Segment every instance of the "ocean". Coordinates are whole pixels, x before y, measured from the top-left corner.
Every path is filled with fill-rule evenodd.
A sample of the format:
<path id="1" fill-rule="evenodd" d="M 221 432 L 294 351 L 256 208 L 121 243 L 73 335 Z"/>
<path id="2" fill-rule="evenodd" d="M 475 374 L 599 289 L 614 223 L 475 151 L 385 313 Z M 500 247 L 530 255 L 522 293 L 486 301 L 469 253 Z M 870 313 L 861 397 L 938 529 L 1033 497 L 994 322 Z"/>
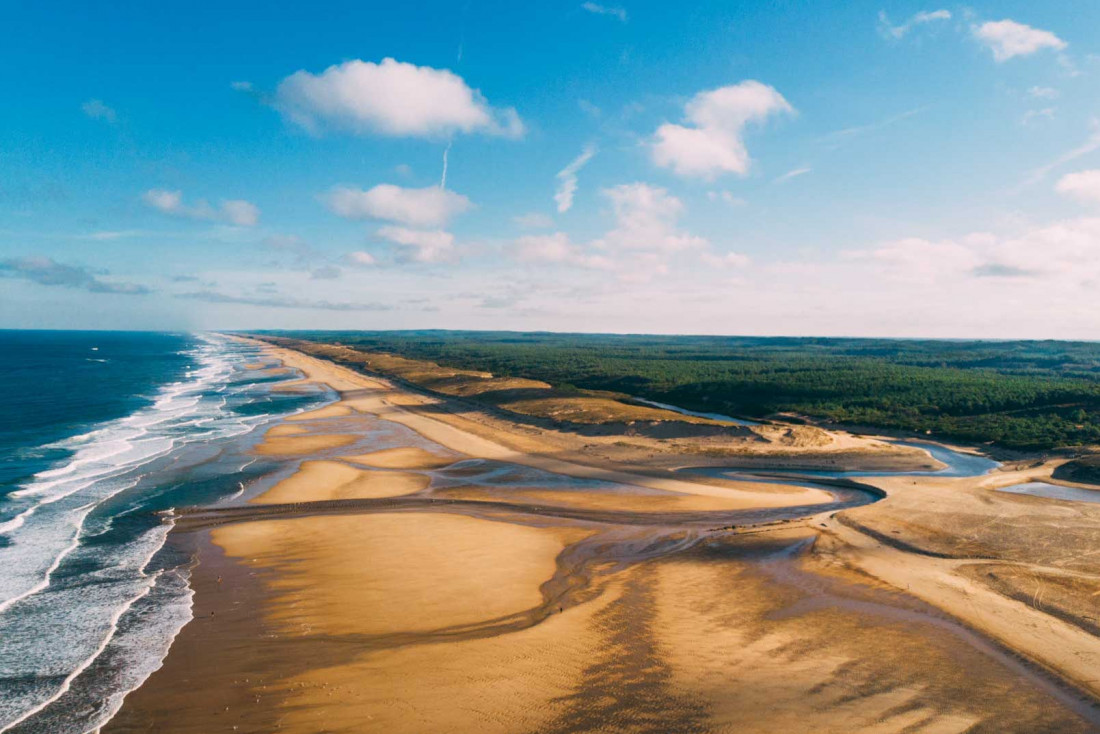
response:
<path id="1" fill-rule="evenodd" d="M 233 500 L 246 486 L 275 467 L 249 451 L 267 425 L 290 413 L 310 409 L 332 398 L 321 390 L 306 394 L 272 390 L 278 383 L 298 377 L 259 369 L 260 349 L 219 335 L 175 333 L 0 331 L 0 604 L 0 732 L 92 732 L 118 711 L 124 697 L 159 666 L 176 634 L 191 617 L 190 558 L 166 543 L 173 508 Z"/>

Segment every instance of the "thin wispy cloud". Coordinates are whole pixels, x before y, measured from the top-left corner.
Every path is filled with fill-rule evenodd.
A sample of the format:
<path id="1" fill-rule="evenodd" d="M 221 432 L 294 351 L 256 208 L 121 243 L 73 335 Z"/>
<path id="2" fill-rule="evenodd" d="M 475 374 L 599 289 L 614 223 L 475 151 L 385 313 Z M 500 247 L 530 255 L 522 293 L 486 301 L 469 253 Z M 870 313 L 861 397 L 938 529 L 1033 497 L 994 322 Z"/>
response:
<path id="1" fill-rule="evenodd" d="M 590 144 L 574 159 L 564 168 L 556 174 L 558 185 L 554 198 L 559 213 L 567 212 L 572 207 L 576 190 L 578 186 L 578 173 L 596 154 L 597 150 L 595 146 Z"/>
<path id="2" fill-rule="evenodd" d="M 772 180 L 776 184 L 781 184 L 792 179 L 802 176 L 811 172 L 813 168 L 809 167 L 801 167 L 790 170 Z"/>
<path id="3" fill-rule="evenodd" d="M 876 122 L 839 129 L 822 136 L 820 140 L 828 142 L 838 142 L 847 138 L 851 138 L 883 129 L 919 114 L 929 109 L 930 105 L 923 105 L 886 118 Z"/>
<path id="4" fill-rule="evenodd" d="M 141 295 L 151 293 L 150 289 L 144 286 L 132 283 L 105 281 L 86 267 L 60 263 L 48 257 L 32 256 L 0 260 L 0 277 L 10 277 L 22 279 L 41 285 L 77 289 L 100 294 Z"/>
<path id="5" fill-rule="evenodd" d="M 177 190 L 151 189 L 143 194 L 142 199 L 150 207 L 166 215 L 191 219 L 224 223 L 236 226 L 247 227 L 255 226 L 259 222 L 260 210 L 256 205 L 245 200 L 224 200 L 216 207 L 202 199 L 190 205 L 184 203 L 182 192 Z"/>
<path id="6" fill-rule="evenodd" d="M 727 190 L 712 190 L 707 192 L 707 197 L 709 201 L 716 202 L 721 202 L 733 206 L 743 206 L 748 203 L 745 199 L 737 196 Z"/>
<path id="7" fill-rule="evenodd" d="M 940 21 L 950 20 L 952 16 L 951 12 L 945 9 L 931 11 L 922 11 L 915 14 L 903 23 L 896 25 L 891 23 L 885 11 L 879 11 L 879 31 L 885 37 L 897 40 L 902 38 L 917 26 Z"/>
<path id="8" fill-rule="evenodd" d="M 175 294 L 174 298 L 216 304 L 232 304 L 289 309 L 297 309 L 339 311 L 385 311 L 392 310 L 392 306 L 379 303 L 336 302 L 325 300 L 312 300 L 280 295 L 262 296 L 254 296 L 231 294 L 208 290 Z"/>
<path id="9" fill-rule="evenodd" d="M 1047 163 L 1032 170 L 1024 180 L 1016 187 L 1012 189 L 1012 193 L 1017 193 L 1022 189 L 1035 184 L 1043 180 L 1054 170 L 1066 164 L 1100 150 L 1100 120 L 1093 119 L 1092 124 L 1093 130 L 1085 142 Z"/>
<path id="10" fill-rule="evenodd" d="M 623 7 L 602 5 L 594 2 L 585 2 L 580 7 L 589 13 L 614 17 L 625 23 L 628 19 L 627 11 Z"/>
<path id="11" fill-rule="evenodd" d="M 101 120 L 110 124 L 114 124 L 117 120 L 117 113 L 114 109 L 98 99 L 90 99 L 82 104 L 81 108 L 84 114 L 92 119 Z"/>
<path id="12" fill-rule="evenodd" d="M 1029 96 L 1039 99 L 1056 99 L 1060 96 L 1060 92 L 1056 89 L 1048 87 L 1034 86 L 1028 89 Z"/>

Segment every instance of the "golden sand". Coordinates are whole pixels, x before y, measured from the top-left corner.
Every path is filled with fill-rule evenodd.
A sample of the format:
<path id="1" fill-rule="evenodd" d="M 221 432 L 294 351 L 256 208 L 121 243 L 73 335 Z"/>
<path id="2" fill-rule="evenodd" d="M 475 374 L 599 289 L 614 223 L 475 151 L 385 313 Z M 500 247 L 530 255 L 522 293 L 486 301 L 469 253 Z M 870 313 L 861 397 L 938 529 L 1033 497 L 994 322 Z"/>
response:
<path id="1" fill-rule="evenodd" d="M 355 515 L 252 522 L 217 528 L 212 537 L 232 557 L 242 558 L 249 566 L 278 569 L 279 574 L 272 583 L 279 601 L 271 613 L 287 634 L 382 634 L 432 630 L 490 620 L 533 607 L 541 602 L 539 586 L 554 574 L 556 557 L 569 537 L 577 537 L 578 531 L 554 531 L 452 515 L 406 514 Z"/>
<path id="2" fill-rule="evenodd" d="M 300 435 L 308 432 L 307 428 L 303 426 L 281 424 L 271 428 L 266 432 L 265 437 L 270 438 L 283 437 L 293 435 Z"/>
<path id="3" fill-rule="evenodd" d="M 359 437 L 353 434 L 330 434 L 322 435 L 278 436 L 268 437 L 254 449 L 257 453 L 270 456 L 291 455 L 301 455 L 348 445 L 355 442 Z"/>
<path id="4" fill-rule="evenodd" d="M 612 591 L 589 603 L 554 615 L 534 627 L 497 636 L 417 645 L 363 654 L 348 664 L 314 670 L 281 683 L 279 692 L 286 696 L 280 730 L 308 734 L 319 731 L 418 734 L 425 732 L 477 732 L 481 734 L 506 734 L 547 731 L 561 714 L 562 704 L 582 686 L 592 651 L 600 648 L 604 637 L 594 619 L 616 598 Z"/>
<path id="5" fill-rule="evenodd" d="M 310 411 L 305 412 L 287 417 L 286 420 L 291 421 L 304 421 L 346 416 L 352 414 L 353 410 L 346 405 L 341 403 L 334 403 L 334 404 Z"/>
<path id="6" fill-rule="evenodd" d="M 304 462 L 295 474 L 283 480 L 262 495 L 254 499 L 254 503 L 270 504 L 352 499 L 367 499 L 400 496 L 418 492 L 429 485 L 431 479 L 425 475 L 399 472 L 362 470 L 338 461 L 315 460 Z"/>
<path id="7" fill-rule="evenodd" d="M 532 432 L 509 433 L 451 412 L 440 401 L 296 352 L 273 350 L 289 365 L 343 393 L 342 403 L 296 417 L 300 422 L 341 416 L 341 435 L 303 435 L 289 427 L 269 432 L 260 452 L 296 456 L 338 448 L 356 439 L 357 421 L 394 420 L 453 452 L 625 485 L 621 492 L 473 486 L 437 492 L 441 498 L 500 499 L 531 508 L 526 518 L 505 517 L 499 507 L 485 506 L 492 520 L 433 512 L 380 512 L 378 503 L 353 504 L 344 514 L 316 515 L 307 508 L 256 508 L 256 515 L 233 514 L 210 535 L 231 559 L 232 588 L 263 588 L 260 615 L 243 615 L 238 636 L 221 638 L 202 652 L 214 670 L 243 671 L 214 682 L 192 678 L 190 661 L 204 642 L 170 654 L 166 666 L 175 676 L 155 676 L 174 698 L 169 706 L 154 690 L 134 696 L 144 704 L 118 720 L 203 734 L 236 722 L 251 731 L 411 732 L 632 731 L 959 733 L 973 730 L 1087 732 L 1090 727 L 1007 657 L 966 637 L 973 633 L 919 604 L 925 600 L 1085 686 L 1100 665 L 1097 637 L 1071 622 L 1084 594 L 1097 588 L 1093 565 L 1099 522 L 1092 509 L 990 491 L 1018 479 L 1007 472 L 978 480 L 899 477 L 878 482 L 890 497 L 874 505 L 744 534 L 640 525 L 559 527 L 541 508 L 554 505 L 636 514 L 793 506 L 829 499 L 824 491 L 768 485 L 709 484 L 591 463 L 580 440 L 575 450 L 545 451 Z M 428 472 L 457 460 L 410 446 L 335 459 L 316 457 L 255 501 L 260 504 L 397 496 L 425 488 Z M 198 609 L 230 591 L 200 557 Z M 1047 614 L 1039 601 L 1012 598 L 1031 581 L 1046 584 L 1066 620 Z M 207 712 L 205 686 L 249 692 Z M 895 538 L 959 560 L 912 553 L 892 544 Z M 218 620 L 248 606 L 226 596 Z M 579 604 L 543 600 L 566 589 Z M 800 561 L 788 552 L 812 540 Z M 270 520 L 272 509 L 303 512 Z M 592 553 L 601 563 L 571 566 Z M 644 551 L 634 564 L 613 561 Z M 701 537 L 689 551 L 677 544 Z"/>
<path id="8" fill-rule="evenodd" d="M 347 460 L 373 467 L 389 469 L 415 469 L 424 470 L 444 467 L 452 464 L 460 459 L 453 457 L 441 456 L 419 448 L 399 448 L 387 449 L 360 455 L 343 457 Z"/>

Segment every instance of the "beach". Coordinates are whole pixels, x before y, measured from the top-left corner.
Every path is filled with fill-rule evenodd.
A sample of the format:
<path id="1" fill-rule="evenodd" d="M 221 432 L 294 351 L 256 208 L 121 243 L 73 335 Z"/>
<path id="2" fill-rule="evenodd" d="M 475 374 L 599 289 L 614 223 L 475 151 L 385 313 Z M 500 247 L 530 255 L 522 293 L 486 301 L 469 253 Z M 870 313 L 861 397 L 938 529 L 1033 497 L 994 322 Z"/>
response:
<path id="1" fill-rule="evenodd" d="M 1006 593 L 1025 552 L 1032 571 L 1053 566 L 1087 585 L 1089 560 L 1058 555 L 1044 538 L 1069 526 L 1083 549 L 1100 518 L 1063 503 L 996 493 L 996 489 L 1053 467 L 974 478 L 887 477 L 813 482 L 761 477 L 751 481 L 670 470 L 667 459 L 636 448 L 610 452 L 591 439 L 548 434 L 303 353 L 265 344 L 267 357 L 304 375 L 279 390 L 332 388 L 339 401 L 277 423 L 253 450 L 282 468 L 232 504 L 181 510 L 169 541 L 192 556 L 193 620 L 180 631 L 161 668 L 130 696 L 104 731 L 408 731 L 963 731 L 1095 732 L 1097 637 L 1074 622 L 1076 595 L 1065 590 L 1060 618 Z M 1033 504 L 1050 517 L 1025 549 L 1011 543 L 1011 525 L 983 534 L 946 523 L 962 506 L 977 520 Z M 894 468 L 913 468 L 912 454 L 901 454 Z M 981 579 L 997 570 L 1000 588 Z M 974 569 L 977 556 L 997 569 Z M 830 461 L 807 451 L 807 463 Z M 931 490 L 921 502 L 912 487 Z"/>

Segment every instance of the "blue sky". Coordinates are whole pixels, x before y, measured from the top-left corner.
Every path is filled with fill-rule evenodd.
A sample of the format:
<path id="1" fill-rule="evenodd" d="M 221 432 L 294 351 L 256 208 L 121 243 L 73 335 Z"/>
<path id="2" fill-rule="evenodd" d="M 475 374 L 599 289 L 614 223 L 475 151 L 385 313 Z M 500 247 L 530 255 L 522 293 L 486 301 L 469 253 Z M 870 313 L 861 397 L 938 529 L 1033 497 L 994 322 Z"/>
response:
<path id="1" fill-rule="evenodd" d="M 1097 338 L 1100 295 L 1100 5 L 1085 0 L 1054 3 L 1000 2 L 965 6 L 910 3 L 490 3 L 327 4 L 322 10 L 289 3 L 110 4 L 17 3 L 6 12 L 0 71 L 10 102 L 0 120 L 0 328 L 469 328 L 698 333 Z"/>

